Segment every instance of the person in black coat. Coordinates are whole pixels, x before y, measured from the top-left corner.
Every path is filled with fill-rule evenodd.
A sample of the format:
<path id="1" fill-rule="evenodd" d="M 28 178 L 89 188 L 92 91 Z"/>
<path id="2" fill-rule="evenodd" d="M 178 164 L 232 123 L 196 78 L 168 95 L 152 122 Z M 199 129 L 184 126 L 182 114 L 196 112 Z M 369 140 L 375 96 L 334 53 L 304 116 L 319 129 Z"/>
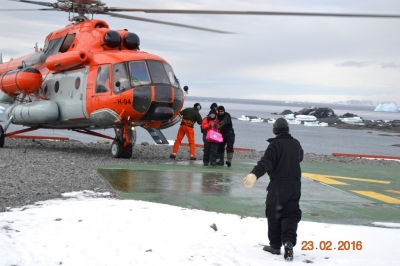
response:
<path id="1" fill-rule="evenodd" d="M 224 166 L 225 147 L 226 145 L 227 158 L 226 163 L 229 168 L 232 163 L 233 156 L 234 150 L 235 135 L 232 122 L 231 115 L 227 112 L 225 112 L 224 106 L 219 106 L 217 109 L 218 113 L 219 125 L 216 127 L 220 128 L 220 132 L 223 137 L 223 142 L 219 143 L 218 148 L 218 152 L 219 160 L 216 165 Z"/>
<path id="2" fill-rule="evenodd" d="M 264 250 L 276 255 L 281 255 L 281 247 L 283 243 L 285 249 L 284 258 L 289 261 L 293 260 L 293 248 L 296 244 L 297 238 L 297 228 L 300 221 L 302 213 L 299 206 L 301 194 L 301 172 L 300 163 L 303 159 L 303 150 L 298 140 L 294 139 L 289 133 L 289 125 L 285 119 L 279 117 L 273 125 L 273 132 L 277 137 L 268 139 L 269 145 L 266 150 L 264 155 L 253 169 L 249 175 L 244 178 L 244 183 L 247 188 L 251 188 L 254 185 L 255 181 L 266 173 L 268 173 L 270 180 L 267 190 L 266 207 L 266 215 L 268 222 L 268 231 L 269 245 L 263 247 Z"/>

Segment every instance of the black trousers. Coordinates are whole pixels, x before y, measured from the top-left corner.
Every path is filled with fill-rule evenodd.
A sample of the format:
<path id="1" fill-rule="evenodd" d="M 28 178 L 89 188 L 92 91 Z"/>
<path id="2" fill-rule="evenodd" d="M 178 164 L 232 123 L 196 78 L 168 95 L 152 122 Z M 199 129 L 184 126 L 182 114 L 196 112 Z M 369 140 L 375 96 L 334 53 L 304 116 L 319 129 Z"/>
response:
<path id="1" fill-rule="evenodd" d="M 203 141 L 204 145 L 203 154 L 203 163 L 216 162 L 216 160 L 218 156 L 217 152 L 219 143 L 212 142 L 208 142 L 206 139 L 206 133 L 203 133 Z"/>
<path id="2" fill-rule="evenodd" d="M 224 153 L 225 149 L 225 145 L 226 147 L 226 152 L 229 153 L 233 153 L 234 151 L 235 134 L 233 129 L 232 129 L 226 133 L 222 134 L 223 138 L 223 142 L 219 143 L 218 148 L 218 152 L 219 154 Z"/>
<path id="3" fill-rule="evenodd" d="M 301 194 L 301 181 L 292 179 L 284 179 L 280 180 L 271 180 L 267 188 L 266 215 L 268 222 L 268 237 L 270 242 L 270 246 L 273 248 L 279 249 L 283 244 L 289 241 L 296 245 L 297 239 L 297 233 L 298 223 L 300 222 L 302 214 L 299 205 Z"/>

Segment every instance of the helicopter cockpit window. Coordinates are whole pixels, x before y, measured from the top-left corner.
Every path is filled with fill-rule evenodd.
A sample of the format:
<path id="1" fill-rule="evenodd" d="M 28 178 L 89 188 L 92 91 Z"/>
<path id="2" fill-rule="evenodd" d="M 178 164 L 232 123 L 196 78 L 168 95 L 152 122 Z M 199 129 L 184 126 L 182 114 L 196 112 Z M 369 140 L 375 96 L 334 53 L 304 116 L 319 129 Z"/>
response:
<path id="1" fill-rule="evenodd" d="M 163 64 L 166 72 L 168 76 L 169 80 L 173 86 L 178 87 L 179 87 L 179 83 L 173 71 L 171 66 L 165 63 Z"/>
<path id="2" fill-rule="evenodd" d="M 69 49 L 73 42 L 75 38 L 75 33 L 73 34 L 68 34 L 65 38 L 60 48 L 59 52 L 63 53 L 67 51 Z"/>
<path id="3" fill-rule="evenodd" d="M 126 65 L 125 63 L 121 63 L 113 65 L 113 73 L 114 91 L 117 93 L 121 91 L 124 91 L 131 88 L 130 81 L 128 77 Z"/>
<path id="4" fill-rule="evenodd" d="M 109 92 L 110 86 L 110 67 L 108 66 L 100 66 L 98 69 L 96 81 L 96 88 L 95 92 L 98 93 L 100 93 Z"/>
<path id="5" fill-rule="evenodd" d="M 144 61 L 133 61 L 129 62 L 129 66 L 131 75 L 132 86 L 148 84 L 151 82 L 150 79 L 146 64 Z"/>
<path id="6" fill-rule="evenodd" d="M 147 61 L 153 83 L 160 83 L 167 84 L 171 84 L 163 66 L 163 63 L 158 61 Z"/>

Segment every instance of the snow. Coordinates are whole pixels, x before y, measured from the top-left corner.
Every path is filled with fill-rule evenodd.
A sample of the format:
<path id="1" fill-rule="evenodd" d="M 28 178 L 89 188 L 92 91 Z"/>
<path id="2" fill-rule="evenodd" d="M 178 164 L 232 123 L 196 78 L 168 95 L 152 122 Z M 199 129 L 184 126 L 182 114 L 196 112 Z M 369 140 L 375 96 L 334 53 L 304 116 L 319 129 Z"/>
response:
<path id="1" fill-rule="evenodd" d="M 267 220 L 263 219 L 203 211 L 141 201 L 112 199 L 90 191 L 84 191 L 62 194 L 66 198 L 46 201 L 0 213 L 0 265 L 75 265 L 95 266 L 108 265 L 239 265 L 303 265 L 307 262 L 317 265 L 400 265 L 395 253 L 400 245 L 400 229 L 332 224 L 301 221 L 298 230 L 298 242 L 294 249 L 294 261 L 288 264 L 281 255 L 273 255 L 262 250 L 262 244 L 268 244 L 267 233 Z M 340 241 L 350 241 L 346 244 L 350 249 L 341 251 L 337 249 Z M 374 224 L 389 227 L 399 227 L 400 224 L 382 223 L 378 221 Z M 315 250 L 300 250 L 311 241 L 314 243 Z M 328 241 L 332 242 L 331 250 L 320 250 Z M 214 223 L 218 231 L 211 228 Z"/>
<path id="2" fill-rule="evenodd" d="M 400 112 L 400 107 L 399 109 L 395 103 L 381 103 L 376 107 L 374 111 L 385 112 Z"/>
<path id="3" fill-rule="evenodd" d="M 389 223 L 379 222 L 375 222 L 372 224 L 379 226 L 387 227 L 392 228 L 400 228 L 400 223 Z"/>

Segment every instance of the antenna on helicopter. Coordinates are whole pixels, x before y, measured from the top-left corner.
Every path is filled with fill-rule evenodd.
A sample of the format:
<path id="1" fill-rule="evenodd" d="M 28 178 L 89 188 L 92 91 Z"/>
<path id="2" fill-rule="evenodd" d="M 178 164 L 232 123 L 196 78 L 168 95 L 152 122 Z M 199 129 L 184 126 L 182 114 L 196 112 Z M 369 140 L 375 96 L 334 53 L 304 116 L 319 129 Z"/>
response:
<path id="1" fill-rule="evenodd" d="M 34 49 L 35 47 L 35 52 L 39 52 L 38 46 L 36 41 L 35 45 Z"/>

